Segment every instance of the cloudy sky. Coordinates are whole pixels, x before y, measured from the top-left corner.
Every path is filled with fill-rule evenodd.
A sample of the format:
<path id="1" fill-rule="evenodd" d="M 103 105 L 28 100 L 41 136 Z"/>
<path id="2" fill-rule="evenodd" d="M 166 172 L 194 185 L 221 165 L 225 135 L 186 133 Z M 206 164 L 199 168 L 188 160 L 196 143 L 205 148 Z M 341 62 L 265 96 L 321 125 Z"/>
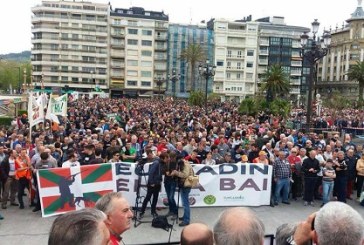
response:
<path id="1" fill-rule="evenodd" d="M 336 0 L 305 0 L 303 1 L 293 0 L 200 0 L 92 0 L 92 2 L 111 3 L 114 8 L 128 8 L 132 6 L 142 7 L 148 10 L 163 11 L 169 15 L 171 23 L 190 23 L 194 24 L 198 23 L 202 20 L 208 20 L 212 18 L 223 18 L 231 20 L 241 19 L 251 14 L 254 19 L 269 16 L 284 16 L 286 24 L 309 27 L 316 17 L 321 24 L 320 29 L 321 33 L 324 27 L 329 30 L 330 26 L 335 29 L 336 25 L 340 26 L 349 18 L 351 13 L 355 10 L 358 4 L 357 0 L 340 1 Z M 12 52 L 19 52 L 31 49 L 31 7 L 37 5 L 41 4 L 42 0 L 2 0 L 0 3 L 0 28 L 1 32 L 0 45 L 0 54 L 4 54 Z"/>

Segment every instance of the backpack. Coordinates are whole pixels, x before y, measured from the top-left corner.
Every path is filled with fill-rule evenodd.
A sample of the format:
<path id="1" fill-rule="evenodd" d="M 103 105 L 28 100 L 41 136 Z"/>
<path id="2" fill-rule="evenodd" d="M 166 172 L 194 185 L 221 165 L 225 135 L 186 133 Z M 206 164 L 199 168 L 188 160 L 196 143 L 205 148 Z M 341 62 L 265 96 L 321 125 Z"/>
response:
<path id="1" fill-rule="evenodd" d="M 161 228 L 167 231 L 169 231 L 170 228 L 172 228 L 172 225 L 168 223 L 167 217 L 165 216 L 158 216 L 154 218 L 153 217 L 152 223 L 152 227 L 157 228 Z"/>

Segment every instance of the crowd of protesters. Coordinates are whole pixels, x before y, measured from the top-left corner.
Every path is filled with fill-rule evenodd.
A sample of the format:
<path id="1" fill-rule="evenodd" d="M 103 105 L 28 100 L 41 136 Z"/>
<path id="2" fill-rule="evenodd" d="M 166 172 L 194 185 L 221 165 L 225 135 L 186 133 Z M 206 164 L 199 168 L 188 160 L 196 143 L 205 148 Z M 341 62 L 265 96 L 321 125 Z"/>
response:
<path id="1" fill-rule="evenodd" d="M 237 104 L 227 102 L 212 106 L 206 111 L 199 107 L 189 106 L 186 101 L 169 99 L 164 100 L 144 99 L 126 99 L 84 98 L 68 104 L 68 116 L 60 118 L 60 124 L 46 121 L 33 128 L 30 138 L 26 114 L 14 119 L 11 126 L 2 128 L 0 132 L 0 146 L 1 208 L 6 209 L 8 204 L 24 209 L 23 195 L 26 188 L 31 189 L 28 184 L 37 169 L 95 164 L 110 162 L 136 162 L 149 154 L 151 160 L 165 151 L 196 164 L 257 163 L 273 165 L 273 177 L 272 206 L 278 205 L 280 200 L 285 204 L 290 204 L 290 199 L 297 200 L 302 198 L 304 205 L 314 205 L 314 199 L 322 200 L 322 206 L 333 198 L 343 202 L 347 199 L 359 199 L 364 181 L 364 157 L 362 145 L 353 143 L 350 131 L 345 133 L 344 130 L 354 130 L 363 127 L 363 112 L 350 110 L 337 113 L 333 116 L 329 110 L 323 110 L 322 117 L 314 118 L 317 129 L 307 133 L 296 127 L 304 122 L 304 113 L 300 110 L 293 110 L 290 118 L 284 120 L 280 117 L 262 113 L 255 117 L 239 114 Z M 41 209 L 35 193 L 30 205 L 35 206 L 33 212 Z M 339 131 L 335 134 L 330 134 L 330 130 Z"/>

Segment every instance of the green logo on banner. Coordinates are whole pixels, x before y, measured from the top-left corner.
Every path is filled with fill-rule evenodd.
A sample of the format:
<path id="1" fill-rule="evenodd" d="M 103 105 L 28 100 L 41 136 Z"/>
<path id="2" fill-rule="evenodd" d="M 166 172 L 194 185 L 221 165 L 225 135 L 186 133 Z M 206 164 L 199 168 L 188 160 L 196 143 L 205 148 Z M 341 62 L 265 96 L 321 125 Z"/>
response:
<path id="1" fill-rule="evenodd" d="M 209 205 L 213 205 L 216 201 L 216 197 L 212 195 L 207 195 L 204 199 L 205 204 Z"/>

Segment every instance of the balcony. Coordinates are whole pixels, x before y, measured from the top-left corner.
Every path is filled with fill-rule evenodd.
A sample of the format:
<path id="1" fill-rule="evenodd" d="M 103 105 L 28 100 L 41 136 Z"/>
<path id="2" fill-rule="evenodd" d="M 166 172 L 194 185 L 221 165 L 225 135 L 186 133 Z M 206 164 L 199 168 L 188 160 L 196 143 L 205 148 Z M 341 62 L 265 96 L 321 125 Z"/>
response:
<path id="1" fill-rule="evenodd" d="M 163 71 L 167 70 L 167 66 L 154 66 L 154 70 L 157 71 Z"/>
<path id="2" fill-rule="evenodd" d="M 111 32 L 110 36 L 111 35 L 113 37 L 120 37 L 120 38 L 125 36 L 125 33 L 117 32 Z"/>
<path id="3" fill-rule="evenodd" d="M 297 41 L 293 41 L 292 44 L 292 48 L 302 48 L 301 43 Z"/>
<path id="4" fill-rule="evenodd" d="M 157 51 L 157 50 L 162 51 L 166 51 L 167 50 L 167 46 L 165 45 L 157 45 L 153 48 Z"/>
<path id="5" fill-rule="evenodd" d="M 110 44 L 111 46 L 111 48 L 117 49 L 124 48 L 125 47 L 125 43 L 123 42 L 114 42 Z"/>
<path id="6" fill-rule="evenodd" d="M 268 50 L 259 50 L 259 55 L 268 55 Z"/>
<path id="7" fill-rule="evenodd" d="M 291 61 L 291 66 L 296 66 L 301 67 L 302 66 L 302 62 L 300 61 Z"/>
<path id="8" fill-rule="evenodd" d="M 155 35 L 155 40 L 162 41 L 167 41 L 168 40 L 168 36 L 166 35 Z"/>
<path id="9" fill-rule="evenodd" d="M 260 45 L 263 46 L 269 46 L 269 40 L 261 39 L 259 42 Z"/>
<path id="10" fill-rule="evenodd" d="M 243 60 L 246 58 L 244 56 L 240 55 L 231 55 L 227 56 L 227 59 L 234 60 Z"/>
<path id="11" fill-rule="evenodd" d="M 290 84 L 293 85 L 300 85 L 301 83 L 300 79 L 290 79 Z"/>
<path id="12" fill-rule="evenodd" d="M 291 69 L 291 74 L 289 75 L 296 76 L 301 76 L 302 74 L 302 70 L 300 69 Z"/>
<path id="13" fill-rule="evenodd" d="M 264 65 L 268 65 L 268 59 L 259 59 L 259 64 Z"/>
<path id="14" fill-rule="evenodd" d="M 116 58 L 123 58 L 125 57 L 125 53 L 124 51 L 120 52 L 122 51 L 118 51 L 112 50 L 110 54 L 111 57 Z"/>
<path id="15" fill-rule="evenodd" d="M 154 58 L 154 60 L 159 60 L 157 61 L 163 60 L 167 60 L 167 55 L 155 55 Z"/>

